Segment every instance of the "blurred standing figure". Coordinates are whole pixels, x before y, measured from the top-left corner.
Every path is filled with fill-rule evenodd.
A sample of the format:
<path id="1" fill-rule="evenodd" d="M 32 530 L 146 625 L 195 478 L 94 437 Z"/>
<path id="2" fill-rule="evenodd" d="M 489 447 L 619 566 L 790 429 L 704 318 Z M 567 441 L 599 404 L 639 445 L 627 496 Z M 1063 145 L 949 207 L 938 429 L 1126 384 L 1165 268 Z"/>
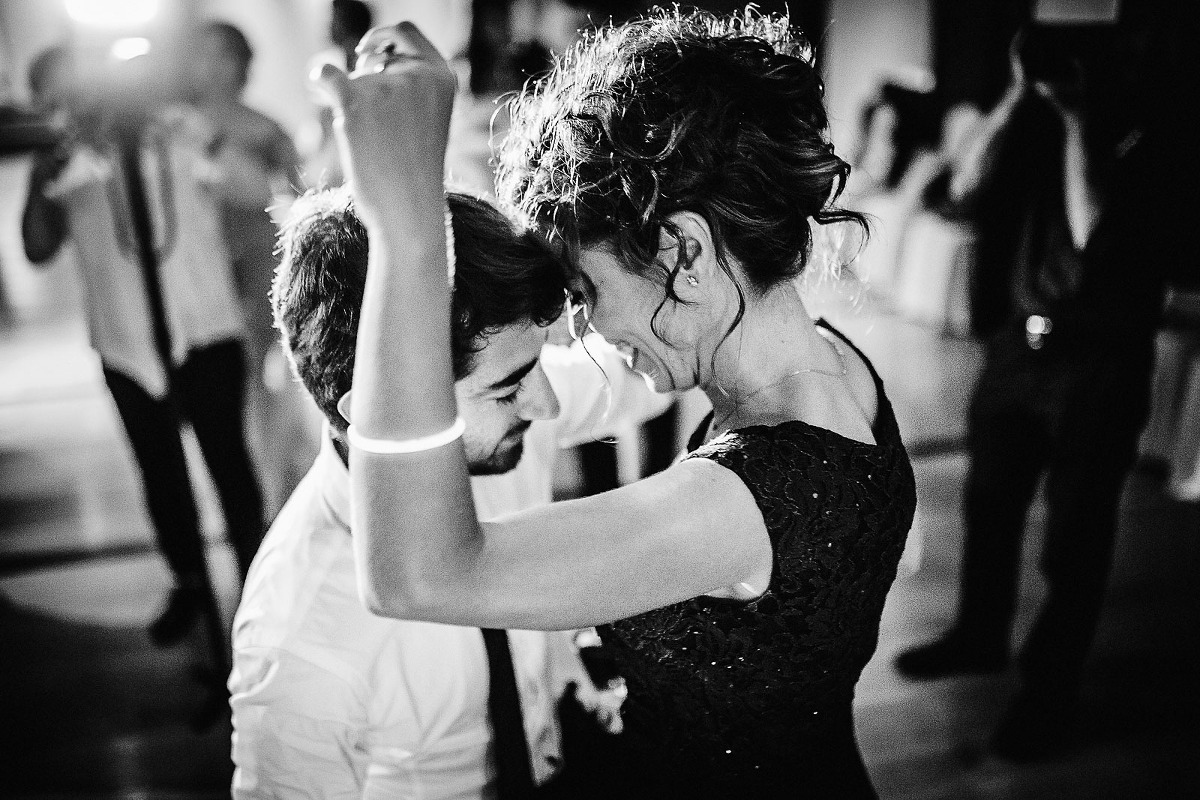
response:
<path id="1" fill-rule="evenodd" d="M 1178 226 L 1163 223 L 1163 211 L 1183 221 L 1196 206 L 1180 179 L 1176 126 L 1158 125 L 1147 111 L 1160 112 L 1142 97 L 1167 76 L 1140 74 L 1136 53 L 1145 51 L 1144 35 L 1116 28 L 1085 33 L 1034 27 L 1011 46 L 1011 85 L 951 172 L 948 201 L 968 211 L 979 222 L 979 284 L 989 286 L 979 321 L 988 331 L 985 365 L 970 408 L 970 467 L 965 496 L 965 547 L 957 623 L 942 639 L 900 654 L 896 667 L 909 677 L 921 679 L 1004 669 L 1017 596 L 1022 535 L 1040 476 L 1045 473 L 1046 528 L 1041 563 L 1048 593 L 1020 656 L 1021 686 L 991 742 L 998 754 L 1020 761 L 1052 756 L 1069 746 L 1085 660 L 1097 627 L 1111 564 L 1121 490 L 1136 456 L 1138 435 L 1147 415 L 1154 340 L 1169 271 L 1194 267 L 1194 249 Z"/>
<path id="2" fill-rule="evenodd" d="M 301 432 L 296 420 L 300 410 L 276 395 L 291 388 L 274 325 L 268 298 L 276 259 L 274 254 L 276 227 L 267 208 L 290 202 L 301 185 L 300 161 L 291 138 L 278 123 L 242 102 L 253 54 L 249 41 L 239 29 L 225 22 L 206 23 L 199 31 L 195 58 L 191 63 L 192 100 L 213 131 L 208 154 L 220 169 L 214 186 L 221 200 L 223 226 L 229 249 L 235 283 L 248 328 L 247 345 L 248 367 L 247 398 L 248 421 L 270 512 L 275 513 L 300 477 L 289 468 L 290 431 Z M 315 453 L 316 430 L 312 431 L 310 450 Z"/>
<path id="3" fill-rule="evenodd" d="M 357 58 L 356 47 L 361 39 L 371 27 L 373 18 L 369 5 L 361 0 L 332 0 L 329 35 L 332 42 L 342 54 L 342 63 L 338 66 L 343 66 L 348 70 L 353 70 Z"/>
<path id="4" fill-rule="evenodd" d="M 85 108 L 76 61 L 68 50 L 55 47 L 38 56 L 30 72 L 34 99 L 62 117 L 65 132 L 59 147 L 36 156 L 22 226 L 26 254 L 35 265 L 51 259 L 68 238 L 75 243 L 83 277 L 91 339 L 142 475 L 146 501 L 160 548 L 177 580 L 165 611 L 151 626 L 151 637 L 162 647 L 182 639 L 202 612 L 208 615 L 215 650 L 223 663 L 226 659 L 206 562 L 205 548 L 179 430 L 185 419 L 191 423 L 220 497 L 230 541 L 243 577 L 263 534 L 261 495 L 245 444 L 242 417 L 245 325 L 239 312 L 217 211 L 197 177 L 204 174 L 212 138 L 202 121 L 184 108 L 155 109 L 123 107 L 102 99 Z M 126 87 L 111 94 L 147 102 L 145 87 Z"/>
<path id="5" fill-rule="evenodd" d="M 370 6 L 360 0 L 331 0 L 330 11 L 329 38 L 333 46 L 319 52 L 312 57 L 308 66 L 308 74 L 313 74 L 328 62 L 346 71 L 354 70 L 357 56 L 355 50 L 360 40 L 371 29 L 373 17 Z M 310 138 L 316 141 L 315 149 L 305 148 L 306 171 L 314 185 L 328 187 L 339 186 L 343 181 L 340 161 L 332 128 L 333 116 L 325 98 L 317 92 L 312 97 L 320 106 L 318 118 L 319 132 Z"/>

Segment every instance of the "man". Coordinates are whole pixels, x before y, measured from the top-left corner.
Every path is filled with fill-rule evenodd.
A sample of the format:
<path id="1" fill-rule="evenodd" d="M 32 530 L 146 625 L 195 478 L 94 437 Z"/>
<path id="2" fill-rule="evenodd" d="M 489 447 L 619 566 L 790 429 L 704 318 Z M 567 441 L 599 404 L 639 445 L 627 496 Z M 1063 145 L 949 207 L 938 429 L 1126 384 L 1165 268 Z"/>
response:
<path id="1" fill-rule="evenodd" d="M 186 108 L 153 106 L 151 86 L 141 81 L 125 86 L 80 88 L 84 73 L 66 48 L 50 48 L 35 60 L 30 79 L 35 100 L 64 121 L 60 146 L 36 156 L 22 223 L 25 253 L 35 265 L 50 261 L 68 240 L 73 241 L 81 270 L 91 340 L 140 469 L 147 506 L 161 550 L 177 580 L 165 612 L 151 625 L 151 637 L 162 647 L 183 639 L 199 615 L 206 613 L 221 672 L 227 663 L 224 635 L 212 597 L 199 518 L 179 431 L 185 419 L 191 423 L 220 497 L 228 535 L 243 576 L 264 533 L 261 496 L 245 444 L 242 416 L 245 328 L 237 306 L 216 204 L 196 176 L 208 173 L 209 129 Z M 126 82 L 139 65 L 124 63 Z M 102 90 L 101 100 L 84 101 Z"/>
<path id="2" fill-rule="evenodd" d="M 283 255 L 273 294 L 276 317 L 298 375 L 328 420 L 328 435 L 316 462 L 276 520 L 255 563 L 234 623 L 234 669 L 229 683 L 234 726 L 234 797 L 360 797 L 469 798 L 526 796 L 507 788 L 503 755 L 515 733 L 501 728 L 493 702 L 501 686 L 488 667 L 494 656 L 479 629 L 385 619 L 371 614 L 359 599 L 349 521 L 346 420 L 337 408 L 351 385 L 358 314 L 366 276 L 367 236 L 345 188 L 306 196 L 298 202 L 283 236 Z M 591 355 L 544 344 L 563 307 L 563 282 L 554 262 L 530 240 L 518 237 L 502 214 L 482 200 L 451 194 L 456 260 L 452 337 L 459 413 L 468 424 L 463 439 L 480 516 L 490 518 L 549 502 L 555 449 L 606 435 L 622 422 L 640 421 L 663 409 L 667 401 L 622 367 L 616 352 L 601 342 L 588 344 Z M 534 784 L 546 785 L 562 765 L 554 707 L 568 680 L 586 686 L 569 633 L 509 632 L 528 767 Z"/>
<path id="3" fill-rule="evenodd" d="M 264 340 L 259 349 L 275 348 L 276 340 L 267 300 L 274 266 L 275 227 L 266 209 L 274 203 L 293 199 L 302 184 L 300 161 L 291 138 L 277 122 L 242 102 L 254 53 L 242 31 L 228 23 L 212 21 L 199 28 L 190 65 L 191 100 L 212 129 L 211 156 L 221 171 L 221 181 L 217 188 L 222 198 L 223 223 L 227 231 L 237 286 L 257 338 Z"/>
<path id="4" fill-rule="evenodd" d="M 1187 158 L 1175 125 L 1138 108 L 1138 95 L 1158 82 L 1132 69 L 1112 55 L 1129 53 L 1118 38 L 1081 43 L 1051 39 L 1066 33 L 1037 28 L 1022 52 L 1018 36 L 1010 53 L 1012 80 L 1004 97 L 980 124 L 975 142 L 950 176 L 949 199 L 980 219 L 980 276 L 1001 300 L 991 318 L 984 368 L 971 404 L 969 442 L 971 462 L 964 498 L 965 538 L 959 610 L 954 626 L 941 639 L 906 651 L 896 659 L 899 672 L 916 679 L 1001 671 L 1006 665 L 1017 597 L 1021 544 L 1027 514 L 1044 471 L 1047 518 L 1041 565 L 1048 589 L 1036 622 L 1020 652 L 1021 685 L 990 743 L 998 755 L 1025 762 L 1059 755 L 1071 742 L 1086 660 L 1099 620 L 1115 543 L 1118 505 L 1125 476 L 1136 458 L 1138 436 L 1147 415 L 1154 340 L 1167 280 L 1183 280 L 1196 262 L 1194 247 L 1179 227 L 1158 224 L 1163 207 L 1180 219 L 1192 218 L 1196 198 L 1177 173 Z M 1057 70 L 1054 62 L 1031 55 L 1070 55 Z"/>
<path id="5" fill-rule="evenodd" d="M 251 44 L 236 26 L 212 20 L 199 28 L 190 69 L 191 100 L 212 131 L 209 155 L 218 168 L 213 188 L 221 200 L 222 226 L 228 243 L 235 284 L 247 325 L 247 414 L 253 447 L 261 472 L 269 513 L 277 512 L 311 459 L 312 451 L 305 452 L 299 464 L 289 457 L 289 450 L 308 450 L 316 434 L 301 442 L 295 441 L 302 433 L 296 419 L 301 392 L 287 393 L 286 372 L 267 300 L 275 264 L 274 249 L 277 228 L 267 209 L 291 202 L 302 183 L 300 162 L 291 138 L 277 122 L 242 102 L 253 57 Z"/>

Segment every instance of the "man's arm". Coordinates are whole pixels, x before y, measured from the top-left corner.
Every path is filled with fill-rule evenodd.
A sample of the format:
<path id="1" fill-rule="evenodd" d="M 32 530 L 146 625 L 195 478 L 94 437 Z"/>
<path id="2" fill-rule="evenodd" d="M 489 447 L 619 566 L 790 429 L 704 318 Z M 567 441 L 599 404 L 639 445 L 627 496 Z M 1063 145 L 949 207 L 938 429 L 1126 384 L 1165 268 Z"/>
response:
<path id="1" fill-rule="evenodd" d="M 995 173 L 999 155 L 1005 143 L 1007 134 L 1016 113 L 1027 93 L 1028 82 L 1019 54 L 1022 37 L 1019 33 L 1013 40 L 1009 47 L 1010 83 L 1000 101 L 977 125 L 967 146 L 961 150 L 962 155 L 950 164 L 951 172 L 947 193 L 950 201 L 955 205 L 969 205 L 988 184 Z"/>
<path id="2" fill-rule="evenodd" d="M 276 173 L 284 177 L 287 183 L 288 194 L 297 195 L 302 191 L 305 184 L 302 163 L 293 140 L 281 126 L 273 120 L 269 120 L 271 127 L 271 133 L 269 147 L 269 160 Z"/>
<path id="3" fill-rule="evenodd" d="M 1074 247 L 1078 251 L 1084 250 L 1099 219 L 1102 210 L 1103 196 L 1096 182 L 1085 141 L 1084 126 L 1079 110 L 1063 97 L 1050 85 L 1039 82 L 1034 87 L 1049 103 L 1059 115 L 1064 127 L 1063 152 L 1063 197 L 1068 225 Z"/>
<path id="4" fill-rule="evenodd" d="M 62 170 L 65 160 L 58 152 L 39 152 L 35 157 L 29 184 L 29 190 L 22 218 L 22 235 L 26 257 L 33 264 L 43 264 L 51 259 L 58 252 L 69 233 L 66 214 L 63 206 L 46 196 L 46 185 Z"/>
<path id="5" fill-rule="evenodd" d="M 351 687 L 343 679 L 287 652 L 271 649 L 236 652 L 234 669 L 229 682 L 233 719 L 232 756 L 235 766 L 231 795 L 237 800 L 361 798 L 370 757 L 365 745 L 366 713 Z"/>

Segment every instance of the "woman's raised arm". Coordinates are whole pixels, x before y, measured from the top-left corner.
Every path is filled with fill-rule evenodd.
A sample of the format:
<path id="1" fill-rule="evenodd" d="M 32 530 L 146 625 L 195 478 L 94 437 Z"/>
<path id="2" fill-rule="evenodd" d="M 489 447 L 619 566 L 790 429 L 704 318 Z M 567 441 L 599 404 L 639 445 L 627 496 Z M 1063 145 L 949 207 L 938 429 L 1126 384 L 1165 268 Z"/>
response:
<path id="1" fill-rule="evenodd" d="M 451 300 L 443 186 L 444 155 L 455 86 L 454 74 L 435 48 L 410 22 L 370 31 L 360 43 L 358 67 L 351 78 L 332 65 L 325 64 L 317 80 L 334 101 L 334 126 L 357 209 L 370 235 L 369 265 L 356 348 L 351 416 L 357 433 L 370 439 L 408 441 L 451 428 L 456 416 L 451 354 L 450 321 Z M 353 528 L 364 598 L 371 608 L 391 609 L 387 591 L 381 596 L 372 577 L 382 574 L 413 589 L 421 583 L 403 580 L 408 568 L 453 561 L 452 553 L 472 546 L 478 539 L 462 447 L 452 445 L 416 453 L 379 455 L 351 446 Z M 437 519 L 446 536 L 404 537 L 409 522 L 427 523 Z M 428 491 L 429 480 L 442 491 Z"/>
<path id="2" fill-rule="evenodd" d="M 463 447 L 458 441 L 414 452 L 381 454 L 370 451 L 385 442 L 409 442 L 453 429 L 456 417 L 450 332 L 451 302 L 442 178 L 454 78 L 445 61 L 413 25 L 404 23 L 370 32 L 360 45 L 360 64 L 352 78 L 327 65 L 319 79 L 334 100 L 345 168 L 370 240 L 368 272 L 358 336 L 351 415 L 352 527 L 362 595 L 371 610 L 388 616 L 497 627 L 570 628 L 608 621 L 757 577 L 763 584 L 771 566 L 765 525 L 749 491 L 734 474 L 709 462 L 691 461 L 653 478 L 595 498 L 531 510 L 508 520 L 481 526 L 476 519 Z"/>

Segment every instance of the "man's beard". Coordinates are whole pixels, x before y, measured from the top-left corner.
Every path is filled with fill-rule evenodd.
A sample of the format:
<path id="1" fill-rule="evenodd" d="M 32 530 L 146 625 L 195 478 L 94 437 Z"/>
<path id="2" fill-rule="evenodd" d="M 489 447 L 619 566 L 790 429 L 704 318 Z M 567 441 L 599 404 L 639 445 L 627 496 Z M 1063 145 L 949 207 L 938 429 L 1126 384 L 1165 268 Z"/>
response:
<path id="1" fill-rule="evenodd" d="M 487 457 L 471 460 L 468 465 L 468 471 L 471 476 L 478 476 L 497 475 L 509 472 L 518 465 L 523 455 L 524 435 L 529 426 L 529 422 L 511 431 Z M 505 446 L 510 439 L 515 437 L 515 442 L 511 445 Z"/>

